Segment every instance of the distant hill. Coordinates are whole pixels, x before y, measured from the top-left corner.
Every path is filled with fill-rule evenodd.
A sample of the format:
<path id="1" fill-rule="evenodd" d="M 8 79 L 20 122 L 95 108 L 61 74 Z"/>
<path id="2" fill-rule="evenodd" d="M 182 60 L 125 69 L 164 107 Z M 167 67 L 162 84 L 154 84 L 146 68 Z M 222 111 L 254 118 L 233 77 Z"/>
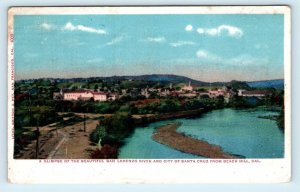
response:
<path id="1" fill-rule="evenodd" d="M 247 83 L 250 87 L 257 88 L 265 88 L 270 87 L 278 89 L 283 89 L 284 87 L 284 80 L 282 79 L 278 79 L 274 80 L 270 80 L 260 81 L 247 82 Z"/>
<path id="2" fill-rule="evenodd" d="M 99 80 L 112 81 L 134 80 L 144 81 L 148 81 L 164 83 L 171 83 L 175 84 L 180 83 L 187 83 L 191 82 L 192 85 L 197 86 L 209 86 L 210 84 L 210 83 L 196 80 L 183 76 L 168 74 L 153 74 L 149 75 L 145 75 L 129 76 L 120 76 L 102 77 L 98 77 L 82 78 L 62 79 L 59 80 L 65 82 L 71 81 L 76 82 L 90 80 L 95 81 Z M 218 85 L 224 85 L 224 83 L 220 82 L 215 82 L 210 85 L 220 86 Z"/>
<path id="3" fill-rule="evenodd" d="M 148 75 L 125 76 L 96 77 L 80 78 L 71 78 L 67 79 L 61 78 L 43 78 L 41 79 L 48 80 L 53 80 L 57 81 L 61 83 L 76 82 L 82 82 L 102 80 L 114 82 L 114 81 L 133 80 L 146 81 L 159 82 L 165 84 L 171 83 L 175 84 L 182 83 L 187 83 L 191 82 L 192 85 L 197 86 L 230 86 L 236 89 L 246 89 L 250 87 L 257 88 L 268 88 L 266 87 L 280 88 L 280 89 L 284 87 L 284 83 L 282 79 L 275 80 L 257 81 L 250 82 L 233 80 L 229 82 L 213 82 L 209 83 L 209 82 L 200 81 L 183 76 L 170 74 L 152 74 Z M 19 80 L 22 81 L 29 81 L 31 82 L 35 80 L 33 79 L 29 80 Z"/>
<path id="4" fill-rule="evenodd" d="M 153 74 L 149 75 L 131 76 L 127 76 L 127 78 L 134 80 L 152 81 L 162 82 L 167 83 L 175 83 L 173 84 L 180 83 L 187 83 L 191 82 L 192 85 L 199 86 L 209 86 L 210 83 L 196 80 L 184 76 L 165 74 Z"/>

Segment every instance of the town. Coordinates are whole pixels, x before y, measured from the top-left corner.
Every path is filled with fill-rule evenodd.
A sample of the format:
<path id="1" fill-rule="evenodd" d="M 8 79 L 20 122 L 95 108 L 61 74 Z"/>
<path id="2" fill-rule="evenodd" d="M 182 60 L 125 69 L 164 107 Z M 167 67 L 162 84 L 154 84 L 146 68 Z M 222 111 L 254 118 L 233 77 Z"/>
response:
<path id="1" fill-rule="evenodd" d="M 55 100 L 76 101 L 80 100 L 85 101 L 89 100 L 102 102 L 109 101 L 113 101 L 120 98 L 124 96 L 142 96 L 146 99 L 154 95 L 161 97 L 168 97 L 195 98 L 206 97 L 213 98 L 222 97 L 224 98 L 224 102 L 228 103 L 233 96 L 238 96 L 248 98 L 252 97 L 253 98 L 261 99 L 273 93 L 269 90 L 252 90 L 240 89 L 234 90 L 229 86 L 223 86 L 220 88 L 204 90 L 198 89 L 190 83 L 186 84 L 179 89 L 174 89 L 171 82 L 167 88 L 141 88 L 139 93 L 137 89 L 133 89 L 130 93 L 127 89 L 122 89 L 121 94 L 109 92 L 104 92 L 97 89 L 96 90 L 92 89 L 81 88 L 74 90 L 66 88 L 59 91 L 61 92 L 53 92 L 53 99 Z"/>

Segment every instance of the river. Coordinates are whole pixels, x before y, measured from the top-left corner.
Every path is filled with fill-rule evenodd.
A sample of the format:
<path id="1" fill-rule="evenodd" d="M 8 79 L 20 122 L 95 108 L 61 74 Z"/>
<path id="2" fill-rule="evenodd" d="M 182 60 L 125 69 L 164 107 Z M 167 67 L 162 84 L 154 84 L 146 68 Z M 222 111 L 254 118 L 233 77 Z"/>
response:
<path id="1" fill-rule="evenodd" d="M 142 159 L 173 159 L 180 158 L 184 159 L 199 158 L 205 158 L 203 157 L 181 152 L 156 142 L 151 139 L 152 134 L 156 127 L 173 122 L 181 122 L 182 124 L 177 130 L 177 131 L 198 139 L 207 141 L 207 142 L 221 146 L 223 150 L 229 153 L 243 156 L 247 158 L 282 158 L 284 153 L 284 134 L 277 126 L 274 120 L 258 118 L 258 116 L 278 115 L 278 113 L 265 108 L 260 108 L 240 110 L 231 109 L 225 108 L 227 109 L 216 110 L 203 114 L 199 118 L 184 119 L 186 118 L 169 120 L 152 123 L 144 127 L 138 127 L 130 137 L 126 139 L 126 143 L 120 150 L 119 158 L 126 158 L 133 159 L 137 158 Z"/>

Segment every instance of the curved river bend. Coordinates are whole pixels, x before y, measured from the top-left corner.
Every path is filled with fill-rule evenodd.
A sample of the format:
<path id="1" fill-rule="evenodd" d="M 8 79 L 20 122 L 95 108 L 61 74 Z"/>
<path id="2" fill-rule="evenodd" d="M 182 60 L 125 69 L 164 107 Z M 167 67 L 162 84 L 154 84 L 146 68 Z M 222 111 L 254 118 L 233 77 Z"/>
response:
<path id="1" fill-rule="evenodd" d="M 126 143 L 120 150 L 119 158 L 125 158 L 150 159 L 154 159 L 199 158 L 205 158 L 203 157 L 181 152 L 164 145 L 158 143 L 152 140 L 151 137 L 156 127 L 172 122 L 180 122 L 183 124 L 176 130 L 197 139 L 204 140 L 212 144 L 220 145 L 224 151 L 233 154 L 241 155 L 247 158 L 282 158 L 284 153 L 284 134 L 277 126 L 274 120 L 258 118 L 258 116 L 278 115 L 278 113 L 261 108 L 257 108 L 255 109 L 240 110 L 228 109 L 215 110 L 204 114 L 200 118 L 186 119 L 178 119 L 163 121 L 152 123 L 144 127 L 136 128 L 131 137 L 127 138 Z"/>

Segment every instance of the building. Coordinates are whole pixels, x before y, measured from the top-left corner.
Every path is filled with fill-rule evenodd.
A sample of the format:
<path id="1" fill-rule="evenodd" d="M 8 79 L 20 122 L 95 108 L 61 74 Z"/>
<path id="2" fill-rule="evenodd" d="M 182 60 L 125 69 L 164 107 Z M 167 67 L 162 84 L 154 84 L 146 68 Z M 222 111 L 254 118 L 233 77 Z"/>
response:
<path id="1" fill-rule="evenodd" d="M 226 92 L 220 89 L 216 90 L 209 90 L 209 97 L 214 98 L 220 96 L 224 96 Z"/>
<path id="2" fill-rule="evenodd" d="M 241 94 L 239 90 L 239 93 L 238 95 L 240 96 L 247 97 L 254 97 L 261 98 L 271 94 L 271 92 L 267 90 L 256 90 L 248 91 L 244 90 L 245 91 L 241 91 Z"/>
<path id="3" fill-rule="evenodd" d="M 62 90 L 59 92 L 54 92 L 53 95 L 53 99 L 57 100 L 61 99 L 64 100 L 73 101 L 82 100 L 86 101 L 91 99 L 95 101 L 107 101 L 108 99 L 108 94 L 103 92 L 97 92 L 90 90 L 77 90 L 73 91 L 67 90 Z M 117 96 L 112 94 L 112 100 L 113 100 L 117 98 Z"/>
<path id="4" fill-rule="evenodd" d="M 209 92 L 203 91 L 199 91 L 197 92 L 200 97 L 203 96 L 210 96 Z"/>
<path id="5" fill-rule="evenodd" d="M 141 95 L 145 96 L 145 98 L 149 98 L 150 95 L 148 91 L 148 88 L 144 88 L 146 89 L 141 89 Z"/>
<path id="6" fill-rule="evenodd" d="M 63 100 L 88 100 L 94 97 L 93 92 L 88 90 L 78 90 L 74 91 L 67 91 L 63 92 Z"/>
<path id="7" fill-rule="evenodd" d="M 161 89 L 159 93 L 158 91 L 158 95 L 162 97 L 165 97 L 170 95 L 170 91 L 167 89 L 163 89 L 162 91 Z"/>
<path id="8" fill-rule="evenodd" d="M 61 93 L 59 92 L 53 92 L 53 99 L 56 100 L 62 100 L 63 98 Z"/>
<path id="9" fill-rule="evenodd" d="M 113 101 L 119 98 L 119 95 L 114 93 L 111 93 L 105 96 L 108 96 L 106 97 L 107 99 L 108 100 Z"/>
<path id="10" fill-rule="evenodd" d="M 108 99 L 108 95 L 106 93 L 100 92 L 93 92 L 93 97 L 94 101 L 107 101 Z"/>
<path id="11" fill-rule="evenodd" d="M 244 91 L 247 91 L 244 89 L 239 89 L 237 90 L 238 92 L 238 96 L 242 96 Z"/>
<path id="12" fill-rule="evenodd" d="M 181 90 L 182 91 L 193 91 L 194 87 L 193 89 L 193 86 L 191 86 L 191 82 L 189 82 L 189 84 L 182 87 Z"/>
<path id="13" fill-rule="evenodd" d="M 235 96 L 235 92 L 230 88 L 232 87 L 223 86 L 223 87 L 216 90 L 209 90 L 209 97 L 211 98 L 215 98 L 219 96 L 223 96 L 224 98 L 225 103 L 228 103 L 229 102 L 231 97 L 233 97 L 234 94 Z"/>
<path id="14" fill-rule="evenodd" d="M 198 96 L 198 94 L 196 93 L 183 93 L 179 94 L 179 97 L 183 97 L 194 98 Z"/>

